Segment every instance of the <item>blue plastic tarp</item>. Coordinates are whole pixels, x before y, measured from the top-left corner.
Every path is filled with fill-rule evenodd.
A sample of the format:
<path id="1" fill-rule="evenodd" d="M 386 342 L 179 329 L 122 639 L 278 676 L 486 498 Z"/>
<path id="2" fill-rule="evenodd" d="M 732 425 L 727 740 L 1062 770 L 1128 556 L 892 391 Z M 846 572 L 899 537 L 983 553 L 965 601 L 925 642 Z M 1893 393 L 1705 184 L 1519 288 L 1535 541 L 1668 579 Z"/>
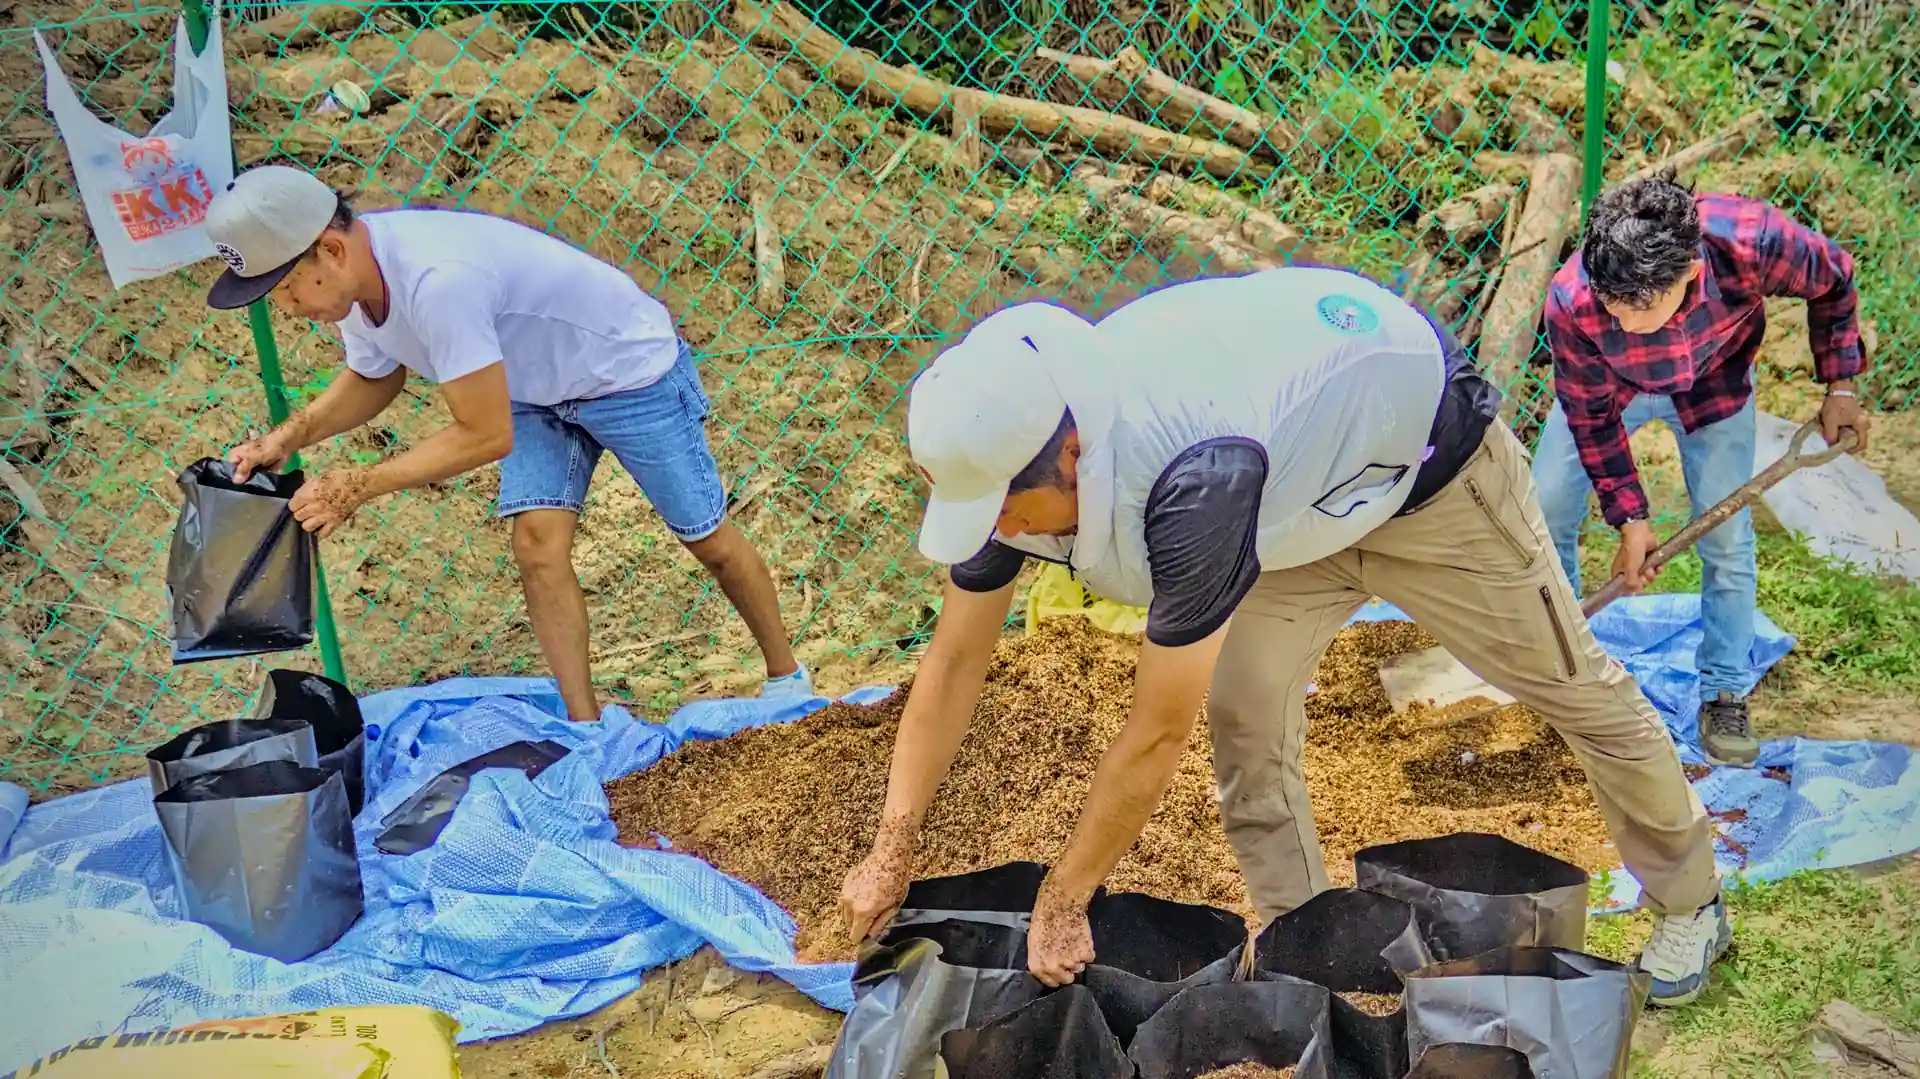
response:
<path id="1" fill-rule="evenodd" d="M 233 949 L 209 929 L 181 921 L 144 779 L 74 795 L 27 809 L 20 789 L 0 783 L 0 984 L 14 990 L 0 1013 L 0 1066 L 10 1066 L 88 1036 L 342 1004 L 415 1003 L 437 1007 L 461 1020 L 463 1040 L 500 1036 L 597 1009 L 634 989 L 646 971 L 712 943 L 735 967 L 782 976 L 829 1008 L 851 1004 L 848 965 L 798 965 L 790 918 L 758 891 L 689 856 L 617 845 L 601 784 L 647 766 L 685 742 L 796 719 L 826 703 L 743 700 L 691 703 L 664 725 L 645 724 L 614 708 L 598 726 L 569 724 L 549 682 L 521 679 L 460 679 L 367 697 L 369 802 L 357 825 L 367 905 L 365 917 L 332 948 L 302 963 L 283 964 Z M 1758 877 L 1876 860 L 1920 848 L 1920 769 L 1906 746 L 1791 739 L 1766 744 L 1762 763 L 1789 771 L 1715 769 L 1696 785 L 1721 825 L 1720 855 L 1727 867 Z M 1632 670 L 1694 760 L 1696 599 L 1688 595 L 1621 600 L 1594 620 L 1601 642 Z M 435 847 L 408 858 L 381 855 L 371 845 L 381 817 L 445 768 L 516 740 L 559 740 L 575 751 L 533 781 L 514 771 L 481 772 Z M 1790 639 L 1764 619 L 1752 662 L 1754 681 L 1792 645 Z M 1622 873 L 1615 898 L 1628 901 L 1636 890 Z M 874 687 L 848 699 L 869 702 L 889 691 Z M 1399 617 L 1375 604 L 1361 618 Z"/>

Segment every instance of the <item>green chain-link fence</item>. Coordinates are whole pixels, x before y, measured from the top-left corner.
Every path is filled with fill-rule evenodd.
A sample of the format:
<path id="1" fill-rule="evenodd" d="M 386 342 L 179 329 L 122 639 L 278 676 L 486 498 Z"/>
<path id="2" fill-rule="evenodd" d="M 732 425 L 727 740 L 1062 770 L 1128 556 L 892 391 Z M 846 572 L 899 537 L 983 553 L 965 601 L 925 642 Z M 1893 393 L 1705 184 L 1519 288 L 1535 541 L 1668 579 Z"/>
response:
<path id="1" fill-rule="evenodd" d="M 1098 312 L 1160 281 L 1313 257 L 1393 278 L 1450 322 L 1509 384 L 1523 426 L 1548 403 L 1537 317 L 1544 281 L 1577 232 L 1586 161 L 1614 179 L 1678 153 L 1704 185 L 1772 198 L 1854 250 L 1876 347 L 1869 391 L 1882 407 L 1903 408 L 1919 378 L 1920 300 L 1907 270 L 1920 262 L 1920 14 L 1907 2 L 1781 3 L 1330 0 L 1061 0 L 430 4 L 232 4 L 223 16 L 238 161 L 302 163 L 368 208 L 423 202 L 499 212 L 554 232 L 625 268 L 667 303 L 698 350 L 715 404 L 711 430 L 737 519 L 771 562 L 802 654 L 836 687 L 886 669 L 925 636 L 938 578 L 911 546 L 920 494 L 900 438 L 906 382 L 942 335 L 1016 296 L 1055 294 Z M 202 306 L 215 263 L 115 292 L 108 284 L 49 116 L 30 29 L 37 24 L 93 107 L 138 133 L 168 106 L 174 2 L 54 0 L 0 11 L 0 250 L 6 251 L 0 309 L 0 775 L 47 792 L 109 779 L 173 728 L 243 709 L 260 679 L 258 660 L 171 669 L 163 578 L 179 469 L 269 422 L 248 322 Z M 362 691 L 463 673 L 541 673 L 487 470 L 371 505 L 323 550 L 348 673 Z M 753 647 L 718 591 L 657 523 L 632 482 L 596 482 L 576 555 L 593 614 L 595 676 L 611 694 L 657 712 L 689 693 L 738 689 L 754 680 Z M 387 417 L 310 454 L 309 469 L 370 462 L 444 420 L 430 389 L 415 385 Z M 294 405 L 322 389 L 340 362 L 330 329 L 276 317 L 272 325 Z M 1762 358 L 1762 383 L 1789 386 L 1808 365 L 1788 307 Z M 368 96 L 364 113 L 327 102 L 342 80 Z"/>

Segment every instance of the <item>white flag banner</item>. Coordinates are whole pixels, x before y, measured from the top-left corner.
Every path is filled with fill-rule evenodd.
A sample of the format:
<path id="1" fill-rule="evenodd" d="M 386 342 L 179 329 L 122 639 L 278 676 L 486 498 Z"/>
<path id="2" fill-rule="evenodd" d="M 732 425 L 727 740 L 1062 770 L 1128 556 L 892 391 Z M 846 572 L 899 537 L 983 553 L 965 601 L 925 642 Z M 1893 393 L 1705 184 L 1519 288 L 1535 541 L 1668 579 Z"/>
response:
<path id="1" fill-rule="evenodd" d="M 217 14 L 210 22 L 206 46 L 197 57 L 192 53 L 183 19 L 175 25 L 173 98 L 171 110 L 143 137 L 130 134 L 92 112 L 78 96 L 40 33 L 35 34 L 46 77 L 48 104 L 69 155 L 86 212 L 115 288 L 163 274 L 216 254 L 201 225 L 214 192 L 223 189 L 232 179 L 231 129 L 220 27 Z"/>

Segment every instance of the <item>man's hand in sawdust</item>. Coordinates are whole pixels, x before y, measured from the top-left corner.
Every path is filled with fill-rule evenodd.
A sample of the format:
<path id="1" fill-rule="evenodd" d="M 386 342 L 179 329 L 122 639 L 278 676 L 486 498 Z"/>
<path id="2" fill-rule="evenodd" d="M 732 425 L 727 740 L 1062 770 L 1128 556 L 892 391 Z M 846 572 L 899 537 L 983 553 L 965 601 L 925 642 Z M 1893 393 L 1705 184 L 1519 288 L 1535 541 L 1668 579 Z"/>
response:
<path id="1" fill-rule="evenodd" d="M 295 493 L 290 503 L 291 512 L 303 529 L 324 539 L 349 519 L 368 499 L 369 480 L 364 470 L 347 469 L 328 472 L 305 484 Z"/>
<path id="2" fill-rule="evenodd" d="M 1053 888 L 1050 881 L 1040 890 L 1032 916 L 1028 939 L 1029 970 L 1034 977 L 1050 988 L 1058 988 L 1072 983 L 1095 957 L 1086 900 L 1070 897 Z"/>
<path id="3" fill-rule="evenodd" d="M 902 849 L 896 845 L 877 842 L 875 847 L 845 878 L 838 907 L 851 941 L 856 944 L 880 934 L 905 898 L 909 886 L 908 871 L 910 848 Z"/>

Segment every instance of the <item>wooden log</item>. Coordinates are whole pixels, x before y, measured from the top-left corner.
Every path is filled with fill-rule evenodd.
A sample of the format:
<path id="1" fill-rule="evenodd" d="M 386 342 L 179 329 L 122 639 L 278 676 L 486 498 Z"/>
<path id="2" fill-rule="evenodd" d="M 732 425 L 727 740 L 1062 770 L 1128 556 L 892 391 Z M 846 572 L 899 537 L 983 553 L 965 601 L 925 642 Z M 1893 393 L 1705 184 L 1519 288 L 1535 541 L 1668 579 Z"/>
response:
<path id="1" fill-rule="evenodd" d="M 1878 1016 L 1872 1015 L 1845 1001 L 1832 1001 L 1822 1008 L 1816 1020 L 1817 1033 L 1852 1057 L 1861 1057 L 1890 1069 L 1905 1079 L 1920 1077 L 1920 1036 L 1900 1031 Z"/>
<path id="2" fill-rule="evenodd" d="M 1255 250 L 1242 239 L 1232 223 L 1213 220 L 1199 214 L 1162 206 L 1128 190 L 1124 182 L 1083 170 L 1075 174 L 1087 188 L 1095 202 L 1107 208 L 1117 221 L 1138 235 L 1155 235 L 1186 244 L 1210 257 L 1222 269 L 1236 274 L 1281 266 L 1283 257 Z"/>
<path id="3" fill-rule="evenodd" d="M 785 273 L 783 241 L 770 212 L 770 197 L 764 189 L 757 189 L 749 196 L 754 229 L 758 305 L 763 315 L 770 319 L 777 317 L 785 305 Z"/>
<path id="4" fill-rule="evenodd" d="M 1179 134 L 1097 109 L 1062 105 L 976 90 L 981 130 L 1001 133 L 1016 131 L 1034 139 L 1079 139 L 1116 158 L 1199 167 L 1220 177 L 1243 177 L 1263 170 L 1242 150 L 1225 142 Z M 883 62 L 842 42 L 787 3 L 762 4 L 754 0 L 741 0 L 734 8 L 735 27 L 746 39 L 767 48 L 795 53 L 817 66 L 843 88 L 880 105 L 903 107 L 930 118 L 946 118 L 953 110 L 958 88 L 939 80 Z"/>
<path id="5" fill-rule="evenodd" d="M 1619 182 L 1624 183 L 1651 177 L 1669 169 L 1681 176 L 1701 165 L 1739 151 L 1758 138 L 1771 121 L 1771 117 L 1764 111 L 1756 111 L 1745 115 L 1725 130 L 1707 139 L 1689 146 L 1626 175 Z"/>
<path id="6" fill-rule="evenodd" d="M 1119 51 L 1112 59 L 1102 59 L 1045 48 L 1036 49 L 1036 56 L 1062 67 L 1110 106 L 1119 106 L 1133 100 L 1151 109 L 1155 117 L 1164 123 L 1205 124 L 1226 140 L 1275 161 L 1298 140 L 1297 133 L 1285 123 L 1192 87 L 1153 67 L 1139 51 L 1130 46 Z"/>
<path id="7" fill-rule="evenodd" d="M 984 149 L 981 136 L 979 94 L 975 91 L 956 89 L 951 118 L 951 134 L 954 144 L 954 163 L 966 175 L 978 174 L 984 163 Z"/>
<path id="8" fill-rule="evenodd" d="M 1513 202 L 1519 188 L 1513 184 L 1496 182 L 1484 185 L 1453 198 L 1421 217 L 1418 230 L 1424 237 L 1442 232 L 1448 241 L 1458 245 L 1461 238 L 1490 228 Z"/>
<path id="9" fill-rule="evenodd" d="M 1239 240 L 1252 248 L 1287 259 L 1298 258 L 1306 249 L 1305 238 L 1300 232 L 1271 214 L 1215 186 L 1187 181 L 1174 176 L 1157 175 L 1146 184 L 1146 196 L 1161 205 L 1178 204 L 1192 207 L 1208 214 L 1227 218 Z"/>
<path id="10" fill-rule="evenodd" d="M 1513 245 L 1526 251 L 1510 261 L 1489 305 L 1478 351 L 1479 360 L 1497 387 L 1510 387 L 1526 369 L 1532 354 L 1546 289 L 1557 264 L 1560 249 L 1575 222 L 1581 175 L 1581 161 L 1567 153 L 1542 155 L 1534 167 Z M 1507 395 L 1508 409 L 1515 407 L 1515 395 Z"/>
<path id="11" fill-rule="evenodd" d="M 1551 114 L 1535 101 L 1525 97 L 1514 97 L 1507 104 L 1509 123 L 1512 134 L 1512 149 L 1524 153 L 1574 153 L 1575 147 L 1567 132 L 1565 120 Z"/>

